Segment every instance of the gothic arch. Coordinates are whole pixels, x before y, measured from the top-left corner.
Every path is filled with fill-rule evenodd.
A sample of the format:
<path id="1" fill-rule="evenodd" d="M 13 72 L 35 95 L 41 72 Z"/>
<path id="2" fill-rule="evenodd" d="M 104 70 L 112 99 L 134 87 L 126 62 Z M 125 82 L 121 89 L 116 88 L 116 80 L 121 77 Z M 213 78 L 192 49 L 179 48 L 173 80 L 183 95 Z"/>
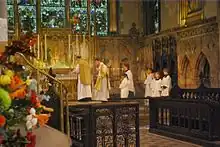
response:
<path id="1" fill-rule="evenodd" d="M 181 67 L 182 75 L 184 82 L 184 87 L 187 88 L 188 87 L 188 83 L 189 77 L 188 76 L 188 72 L 190 69 L 190 61 L 186 55 L 185 55 L 182 61 Z"/>
<path id="2" fill-rule="evenodd" d="M 203 84 L 207 87 L 210 87 L 210 66 L 209 62 L 207 58 L 203 52 L 201 52 L 198 57 L 196 61 L 195 70 L 195 78 L 199 80 L 197 81 L 201 84 Z"/>

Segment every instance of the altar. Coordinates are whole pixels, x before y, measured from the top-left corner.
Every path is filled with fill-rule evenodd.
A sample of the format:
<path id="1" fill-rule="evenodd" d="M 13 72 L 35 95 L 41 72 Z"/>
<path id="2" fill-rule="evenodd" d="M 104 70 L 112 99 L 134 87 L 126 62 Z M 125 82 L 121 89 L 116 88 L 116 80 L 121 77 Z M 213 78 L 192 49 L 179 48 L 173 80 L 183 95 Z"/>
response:
<path id="1" fill-rule="evenodd" d="M 68 96 L 67 94 L 69 100 L 73 101 L 77 100 L 77 75 L 75 74 L 70 74 L 71 70 L 74 70 L 71 68 L 56 68 L 58 69 L 53 69 L 56 74 L 56 79 L 60 81 L 66 86 L 68 92 Z"/>

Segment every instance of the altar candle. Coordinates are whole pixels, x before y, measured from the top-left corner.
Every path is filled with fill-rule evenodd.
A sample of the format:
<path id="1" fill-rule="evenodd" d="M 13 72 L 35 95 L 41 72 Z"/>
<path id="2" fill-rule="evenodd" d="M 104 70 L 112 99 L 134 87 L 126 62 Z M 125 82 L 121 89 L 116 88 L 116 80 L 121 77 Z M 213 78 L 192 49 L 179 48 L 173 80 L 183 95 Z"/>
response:
<path id="1" fill-rule="evenodd" d="M 38 42 L 37 47 L 38 51 L 37 54 L 37 58 L 39 61 L 40 57 L 40 37 L 38 33 L 38 37 L 37 41 L 38 39 L 37 43 Z"/>
<path id="2" fill-rule="evenodd" d="M 45 38 L 45 61 L 47 61 L 47 35 L 45 34 L 44 40 Z"/>
<path id="3" fill-rule="evenodd" d="M 71 37 L 69 33 L 68 38 L 68 61 L 72 60 L 71 59 L 71 54 L 70 50 L 71 46 Z"/>
<path id="4" fill-rule="evenodd" d="M 32 46 L 30 46 L 30 52 L 33 53 Z M 32 60 L 32 57 L 30 55 L 30 60 Z"/>
<path id="5" fill-rule="evenodd" d="M 40 58 L 43 62 L 43 45 L 41 41 L 40 50 L 40 54 L 41 52 Z"/>
<path id="6" fill-rule="evenodd" d="M 77 54 L 79 54 L 78 41 L 78 35 L 76 35 L 76 48 Z"/>
<path id="7" fill-rule="evenodd" d="M 86 44 L 85 45 L 86 41 L 86 37 L 84 33 L 83 35 L 83 48 L 85 48 Z"/>
<path id="8" fill-rule="evenodd" d="M 36 52 L 36 45 L 34 43 L 33 50 L 34 56 Z"/>

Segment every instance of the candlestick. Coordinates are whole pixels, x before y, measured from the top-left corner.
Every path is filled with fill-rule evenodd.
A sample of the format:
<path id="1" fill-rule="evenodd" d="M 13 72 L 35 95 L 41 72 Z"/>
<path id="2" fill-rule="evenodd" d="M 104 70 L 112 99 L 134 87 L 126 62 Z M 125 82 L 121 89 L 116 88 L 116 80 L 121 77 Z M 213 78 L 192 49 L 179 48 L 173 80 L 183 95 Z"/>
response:
<path id="1" fill-rule="evenodd" d="M 70 50 L 71 46 L 71 37 L 69 33 L 68 38 L 68 61 L 71 62 L 71 54 Z"/>
<path id="2" fill-rule="evenodd" d="M 38 37 L 37 41 L 38 39 L 37 43 L 38 42 L 37 47 L 38 51 L 37 54 L 37 58 L 39 61 L 40 57 L 40 37 L 38 33 Z"/>
<path id="3" fill-rule="evenodd" d="M 47 35 L 45 33 L 45 38 L 44 36 L 45 42 L 44 41 L 45 48 L 45 61 L 47 61 Z"/>

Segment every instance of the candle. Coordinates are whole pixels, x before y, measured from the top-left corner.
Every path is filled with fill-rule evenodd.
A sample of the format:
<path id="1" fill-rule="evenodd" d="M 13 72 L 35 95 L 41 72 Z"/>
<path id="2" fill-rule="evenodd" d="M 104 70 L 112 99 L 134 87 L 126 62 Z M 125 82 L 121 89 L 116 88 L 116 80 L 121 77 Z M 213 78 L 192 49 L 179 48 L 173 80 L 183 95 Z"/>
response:
<path id="1" fill-rule="evenodd" d="M 37 43 L 38 41 L 37 47 L 38 51 L 37 56 L 38 61 L 40 58 L 40 37 L 38 33 L 38 37 L 37 41 L 38 39 Z"/>
<path id="2" fill-rule="evenodd" d="M 71 59 L 71 54 L 70 50 L 71 46 L 71 37 L 69 33 L 68 38 L 68 60 L 70 63 Z"/>
<path id="3" fill-rule="evenodd" d="M 45 40 L 45 45 L 44 43 L 45 47 L 45 61 L 47 61 L 47 36 L 46 33 L 44 38 Z"/>
<path id="4" fill-rule="evenodd" d="M 40 58 L 43 62 L 43 45 L 41 41 L 40 46 L 40 55 L 41 53 Z"/>
<path id="5" fill-rule="evenodd" d="M 76 35 L 76 51 L 79 56 L 78 42 L 78 35 Z"/>
<path id="6" fill-rule="evenodd" d="M 30 46 L 30 52 L 33 53 L 32 46 Z M 30 57 L 30 60 L 32 60 L 32 57 Z"/>
<path id="7" fill-rule="evenodd" d="M 33 53 L 35 56 L 36 50 L 36 45 L 34 43 L 33 49 Z"/>

